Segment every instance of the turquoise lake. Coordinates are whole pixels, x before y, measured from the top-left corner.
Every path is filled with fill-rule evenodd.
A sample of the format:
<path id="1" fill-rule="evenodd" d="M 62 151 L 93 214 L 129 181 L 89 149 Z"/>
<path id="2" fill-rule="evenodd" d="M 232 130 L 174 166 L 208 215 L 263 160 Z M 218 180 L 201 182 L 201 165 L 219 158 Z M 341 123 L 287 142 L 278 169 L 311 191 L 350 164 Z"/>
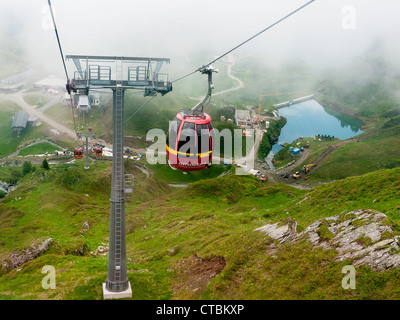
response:
<path id="1" fill-rule="evenodd" d="M 361 128 L 363 124 L 361 120 L 348 116 L 331 109 L 325 108 L 314 100 L 310 100 L 303 102 L 278 109 L 279 115 L 285 117 L 287 121 L 286 125 L 282 128 L 278 143 L 273 146 L 272 151 L 274 153 L 278 152 L 283 147 L 279 145 L 285 143 L 290 143 L 294 140 L 302 136 L 312 138 L 317 135 L 329 135 L 344 140 L 360 134 L 363 132 Z"/>

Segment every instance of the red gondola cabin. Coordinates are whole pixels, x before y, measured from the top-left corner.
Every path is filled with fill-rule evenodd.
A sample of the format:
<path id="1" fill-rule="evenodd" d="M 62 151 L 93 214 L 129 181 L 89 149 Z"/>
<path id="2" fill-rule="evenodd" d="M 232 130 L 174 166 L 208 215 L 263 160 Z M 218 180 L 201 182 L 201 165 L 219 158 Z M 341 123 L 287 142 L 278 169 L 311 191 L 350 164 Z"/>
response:
<path id="1" fill-rule="evenodd" d="M 83 156 L 83 149 L 80 147 L 76 147 L 74 153 L 74 157 L 77 159 L 79 159 L 83 158 L 84 154 Z"/>
<path id="2" fill-rule="evenodd" d="M 210 116 L 206 113 L 188 110 L 179 112 L 176 117 L 171 123 L 167 137 L 166 146 L 169 164 L 174 168 L 186 171 L 192 171 L 201 170 L 210 167 L 212 158 L 212 129 L 213 129 Z"/>
<path id="3" fill-rule="evenodd" d="M 95 156 L 102 156 L 102 147 L 95 147 L 93 150 Z"/>

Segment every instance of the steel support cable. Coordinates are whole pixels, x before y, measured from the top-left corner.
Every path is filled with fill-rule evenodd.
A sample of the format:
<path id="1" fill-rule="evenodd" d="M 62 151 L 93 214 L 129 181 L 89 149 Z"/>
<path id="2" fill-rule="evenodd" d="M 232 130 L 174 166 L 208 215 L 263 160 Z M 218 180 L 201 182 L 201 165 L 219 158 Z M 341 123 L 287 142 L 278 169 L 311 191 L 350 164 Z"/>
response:
<path id="1" fill-rule="evenodd" d="M 59 50 L 63 64 L 64 69 L 67 80 L 67 84 L 70 85 L 70 81 L 63 53 L 61 43 L 59 37 L 55 19 L 50 0 L 48 0 L 48 3 L 53 23 Z M 73 100 L 70 89 L 68 91 L 71 102 L 71 108 L 74 125 L 75 133 L 77 136 L 76 120 L 75 122 L 74 105 Z M 75 140 L 75 145 L 76 143 L 76 138 Z"/>
<path id="2" fill-rule="evenodd" d="M 76 137 L 77 137 L 77 131 L 75 118 L 74 107 L 73 97 L 72 96 L 70 92 L 69 95 L 71 103 L 71 108 L 73 121 L 74 125 L 75 133 Z M 76 146 L 76 142 L 77 138 L 76 139 L 75 137 L 75 144 Z"/>
<path id="3" fill-rule="evenodd" d="M 69 79 L 69 78 L 68 74 L 64 57 L 60 41 L 56 24 L 52 8 L 50 0 L 48 0 L 49 7 L 53 23 L 56 36 L 62 61 L 63 63 L 64 69 L 67 79 L 68 81 Z"/>
<path id="4" fill-rule="evenodd" d="M 296 13 L 300 11 L 315 1 L 316 0 L 311 0 L 285 16 L 259 32 L 241 43 L 223 54 L 218 57 L 207 64 L 200 67 L 192 72 L 185 75 L 171 82 L 176 82 L 185 78 L 209 66 L 213 63 L 217 61 L 235 50 L 263 33 L 268 30 L 285 20 Z"/>
<path id="5" fill-rule="evenodd" d="M 199 69 L 196 69 L 196 70 L 179 78 L 171 82 L 172 83 L 176 82 L 185 78 L 199 71 Z"/>
<path id="6" fill-rule="evenodd" d="M 157 96 L 156 94 L 155 96 L 153 96 L 147 101 L 137 110 L 130 116 L 123 122 L 125 123 L 130 119 L 138 112 L 148 104 L 151 100 Z"/>

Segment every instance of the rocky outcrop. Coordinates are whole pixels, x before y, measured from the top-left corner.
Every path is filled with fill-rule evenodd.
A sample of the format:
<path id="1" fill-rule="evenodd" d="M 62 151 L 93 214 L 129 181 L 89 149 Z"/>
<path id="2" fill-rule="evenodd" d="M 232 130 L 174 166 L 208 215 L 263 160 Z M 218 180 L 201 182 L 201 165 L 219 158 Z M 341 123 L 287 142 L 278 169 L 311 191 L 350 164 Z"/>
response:
<path id="1" fill-rule="evenodd" d="M 9 271 L 21 266 L 23 264 L 36 258 L 41 254 L 45 252 L 49 249 L 50 244 L 54 241 L 51 237 L 43 241 L 39 240 L 26 249 L 22 250 L 15 250 L 11 253 L 9 257 L 1 261 L 1 271 Z"/>
<path id="2" fill-rule="evenodd" d="M 90 228 L 88 221 L 85 221 L 82 225 L 82 230 L 81 228 L 80 233 L 83 233 L 89 230 Z"/>
<path id="3" fill-rule="evenodd" d="M 293 219 L 288 219 L 284 221 L 272 224 L 268 224 L 254 230 L 259 231 L 264 233 L 273 239 L 277 241 L 276 245 L 282 244 L 289 241 L 294 241 L 297 237 L 297 222 Z"/>
<path id="4" fill-rule="evenodd" d="M 98 246 L 95 251 L 91 251 L 90 254 L 95 256 L 102 255 L 107 255 L 109 250 L 110 249 L 106 246 Z"/>
<path id="5" fill-rule="evenodd" d="M 313 223 L 300 233 L 297 233 L 295 220 L 289 220 L 285 222 L 272 224 L 268 224 L 260 228 L 255 229 L 255 231 L 263 232 L 268 236 L 275 240 L 271 247 L 273 249 L 289 241 L 294 242 L 302 239 L 306 239 L 312 243 L 315 247 L 322 247 L 326 249 L 335 249 L 337 252 L 336 261 L 342 261 L 348 259 L 352 260 L 352 265 L 366 265 L 375 270 L 385 270 L 400 267 L 400 233 L 394 229 L 394 227 L 385 214 L 372 210 L 362 209 L 318 220 Z"/>

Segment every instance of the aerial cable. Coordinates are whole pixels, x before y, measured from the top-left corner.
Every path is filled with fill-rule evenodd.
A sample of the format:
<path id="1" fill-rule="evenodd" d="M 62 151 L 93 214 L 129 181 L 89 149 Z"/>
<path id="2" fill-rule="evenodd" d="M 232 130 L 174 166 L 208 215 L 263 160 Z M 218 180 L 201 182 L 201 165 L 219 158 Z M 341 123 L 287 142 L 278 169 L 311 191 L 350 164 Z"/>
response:
<path id="1" fill-rule="evenodd" d="M 54 16 L 50 0 L 48 0 L 49 7 L 53 23 L 56 36 L 62 61 L 63 63 L 65 73 L 68 81 L 69 81 L 69 77 L 68 74 L 64 57 L 60 41 L 58 33 Z"/>
<path id="2" fill-rule="evenodd" d="M 137 110 L 124 121 L 125 124 L 129 119 L 130 119 L 138 112 L 148 104 L 151 100 L 157 96 L 158 95 L 155 95 L 153 96 L 147 101 Z"/>
<path id="3" fill-rule="evenodd" d="M 179 78 L 173 81 L 170 82 L 173 83 L 183 79 L 199 71 L 197 68 L 196 70 Z"/>
<path id="4" fill-rule="evenodd" d="M 171 82 L 175 82 L 185 78 L 197 72 L 202 70 L 227 55 L 253 39 L 268 30 L 274 27 L 275 26 L 288 18 L 301 10 L 315 1 L 316 0 L 312 0 L 293 11 L 264 29 L 259 32 L 228 51 L 218 57 L 207 64 L 202 66 L 192 72 L 185 75 Z"/>
<path id="5" fill-rule="evenodd" d="M 65 73 L 67 80 L 67 90 L 70 97 L 72 114 L 74 125 L 76 135 L 77 133 L 76 124 L 74 111 L 73 98 L 71 94 L 71 85 L 67 70 L 65 61 L 61 45 L 56 24 L 55 19 L 50 0 L 48 0 L 48 3 L 52 19 L 59 49 Z M 75 138 L 75 142 L 76 144 L 76 140 Z"/>
<path id="6" fill-rule="evenodd" d="M 238 45 L 217 58 L 210 62 L 206 65 L 204 66 L 208 66 L 240 47 L 266 31 L 272 28 L 276 25 L 283 21 L 291 16 L 304 8 L 316 0 L 312 0 L 298 8 L 269 26 L 241 43 Z"/>

